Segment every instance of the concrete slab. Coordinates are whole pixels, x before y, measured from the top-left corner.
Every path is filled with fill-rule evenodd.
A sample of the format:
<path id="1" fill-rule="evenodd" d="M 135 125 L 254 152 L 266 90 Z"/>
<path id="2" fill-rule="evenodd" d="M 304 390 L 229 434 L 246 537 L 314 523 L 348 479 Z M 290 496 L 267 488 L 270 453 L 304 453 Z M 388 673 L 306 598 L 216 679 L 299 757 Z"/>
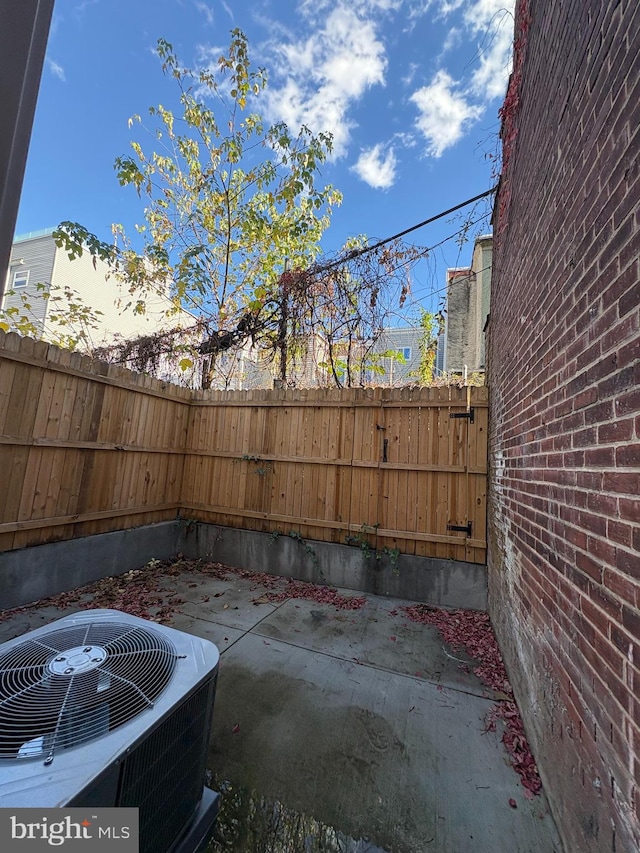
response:
<path id="1" fill-rule="evenodd" d="M 176 606 L 180 612 L 197 619 L 204 619 L 244 632 L 248 631 L 276 610 L 276 605 L 263 601 L 255 602 L 265 590 L 251 581 L 231 573 L 227 579 L 209 578 L 185 573 L 172 588 L 185 602 Z"/>
<path id="2" fill-rule="evenodd" d="M 177 629 L 208 640 L 216 645 L 221 654 L 243 636 L 245 632 L 216 623 L 206 619 L 198 619 L 181 612 L 177 612 L 172 619 L 171 626 Z"/>
<path id="3" fill-rule="evenodd" d="M 232 566 L 380 595 L 426 602 L 434 605 L 487 610 L 486 566 L 457 561 L 403 555 L 393 558 L 383 552 L 365 554 L 360 548 L 333 543 L 302 540 L 296 536 L 271 534 L 176 520 L 57 542 L 0 553 L 0 610 L 18 607 L 108 576 L 117 576 L 143 565 L 152 559 L 165 560 L 181 553 L 192 559 L 215 560 Z"/>
<path id="4" fill-rule="evenodd" d="M 561 853 L 562 848 L 543 794 L 528 802 L 498 733 L 486 733 L 486 715 L 495 704 L 476 677 L 463 669 L 467 656 L 451 650 L 432 627 L 409 622 L 399 609 L 406 602 L 368 595 L 363 609 L 345 610 L 311 600 L 264 601 L 265 586 L 231 572 L 225 579 L 201 571 L 160 576 L 161 604 L 178 596 L 184 600 L 172 607 L 171 626 L 214 641 L 222 653 L 210 752 L 210 769 L 226 792 L 218 825 L 223 841 L 210 853 L 262 853 L 265 849 L 290 853 L 338 850 L 354 853 L 508 853 Z M 78 603 L 62 609 L 44 604 L 11 614 L 0 622 L 0 642 L 79 609 Z M 267 581 L 280 589 L 287 581 Z"/>
<path id="5" fill-rule="evenodd" d="M 382 670 L 249 633 L 225 653 L 221 664 L 210 756 L 212 770 L 250 788 L 356 838 L 368 838 L 379 847 L 399 853 L 471 853 L 501 851 L 512 853 L 557 853 L 561 848 L 544 798 L 527 801 L 496 733 L 485 733 L 485 717 L 492 704 L 485 699 L 397 673 Z M 508 802 L 512 797 L 518 805 L 514 810 Z"/>
<path id="6" fill-rule="evenodd" d="M 62 609 L 49 605 L 44 605 L 22 612 L 18 612 L 0 622 L 0 644 L 55 621 L 67 615 L 77 612 L 82 609 L 79 604 L 68 606 Z"/>
<path id="7" fill-rule="evenodd" d="M 320 607 L 313 601 L 287 601 L 272 614 L 267 616 L 253 631 L 262 636 L 294 643 L 300 647 L 383 669 L 414 676 L 446 685 L 457 686 L 467 692 L 491 698 L 492 694 L 472 672 L 474 661 L 462 651 L 451 652 L 446 649 L 439 632 L 434 627 L 415 624 L 402 617 L 401 609 L 408 601 L 366 596 L 366 606 L 360 611 L 340 610 L 329 607 Z"/>

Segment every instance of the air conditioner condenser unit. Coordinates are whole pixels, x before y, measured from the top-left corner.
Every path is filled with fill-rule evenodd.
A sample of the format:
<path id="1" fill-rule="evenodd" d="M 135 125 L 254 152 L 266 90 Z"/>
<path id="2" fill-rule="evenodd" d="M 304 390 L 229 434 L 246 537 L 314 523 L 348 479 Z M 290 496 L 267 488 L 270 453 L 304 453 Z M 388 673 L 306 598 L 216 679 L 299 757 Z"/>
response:
<path id="1" fill-rule="evenodd" d="M 207 843 L 217 814 L 219 795 L 204 786 L 219 659 L 217 646 L 197 637 L 114 610 L 92 610 L 72 615 L 0 645 L 0 807 L 139 807 L 140 853 L 194 853 Z"/>

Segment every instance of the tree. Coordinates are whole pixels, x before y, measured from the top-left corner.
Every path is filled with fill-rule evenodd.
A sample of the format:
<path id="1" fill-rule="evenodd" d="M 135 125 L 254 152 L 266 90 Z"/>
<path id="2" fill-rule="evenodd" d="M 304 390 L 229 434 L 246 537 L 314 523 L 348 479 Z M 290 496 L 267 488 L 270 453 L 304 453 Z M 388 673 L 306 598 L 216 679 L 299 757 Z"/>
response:
<path id="1" fill-rule="evenodd" d="M 214 68 L 189 69 L 182 67 L 170 43 L 161 39 L 157 46 L 163 72 L 177 84 L 181 115 L 161 105 L 149 108 L 153 149 L 149 154 L 137 140 L 131 143 L 133 154 L 116 159 L 115 168 L 121 186 L 132 186 L 145 201 L 144 224 L 136 226 L 143 246 L 138 252 L 122 226 L 114 226 L 114 246 L 101 241 L 77 223 L 63 222 L 54 237 L 74 257 L 86 249 L 104 260 L 129 284 L 139 311 L 144 309 L 145 294 L 169 286 L 176 301 L 206 318 L 200 352 L 209 358 L 205 387 L 219 354 L 246 340 L 283 334 L 282 312 L 289 300 L 283 299 L 282 274 L 286 269 L 307 269 L 319 253 L 319 239 L 329 224 L 332 209 L 342 198 L 332 186 L 316 187 L 316 179 L 333 146 L 330 133 L 313 134 L 304 126 L 295 137 L 283 122 L 268 126 L 253 108 L 268 86 L 264 69 L 253 70 L 244 33 L 234 28 L 227 53 L 219 57 Z M 129 125 L 142 124 L 140 116 L 133 116 Z"/>
<path id="2" fill-rule="evenodd" d="M 103 312 L 87 305 L 77 291 L 71 287 L 37 283 L 34 291 L 27 293 L 10 289 L 5 295 L 10 299 L 10 303 L 0 308 L 0 329 L 6 332 L 13 331 L 25 336 L 39 338 L 46 331 L 48 340 L 65 349 L 92 352 L 96 349 L 92 335 L 98 327 Z M 44 308 L 47 302 L 48 311 Z M 46 322 L 42 319 L 46 314 Z"/>
<path id="3" fill-rule="evenodd" d="M 415 373 L 421 384 L 428 385 L 433 382 L 438 340 L 439 336 L 444 330 L 444 317 L 441 311 L 435 314 L 421 308 L 419 324 L 422 331 L 419 345 L 420 353 L 420 359 L 418 367 Z"/>
<path id="4" fill-rule="evenodd" d="M 368 374 L 376 373 L 380 355 L 374 355 L 373 350 L 396 306 L 402 308 L 410 290 L 410 267 L 426 252 L 414 246 L 409 246 L 396 239 L 370 247 L 364 235 L 347 241 L 337 258 L 313 265 L 309 268 L 287 272 L 282 277 L 282 291 L 287 297 L 286 326 L 282 326 L 275 345 L 280 348 L 286 335 L 291 353 L 313 338 L 318 338 L 325 355 L 320 363 L 328 373 L 330 383 L 342 388 L 366 384 Z"/>

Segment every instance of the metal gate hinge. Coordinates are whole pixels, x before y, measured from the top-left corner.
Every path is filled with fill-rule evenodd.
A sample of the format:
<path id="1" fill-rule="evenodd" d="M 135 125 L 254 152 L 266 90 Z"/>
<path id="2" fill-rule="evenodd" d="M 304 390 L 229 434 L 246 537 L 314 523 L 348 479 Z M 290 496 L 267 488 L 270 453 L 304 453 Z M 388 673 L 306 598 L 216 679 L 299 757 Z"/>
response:
<path id="1" fill-rule="evenodd" d="M 470 522 L 466 525 L 457 525 L 447 524 L 447 530 L 462 532 L 466 533 L 466 535 L 470 537 L 472 534 L 472 522 Z"/>
<path id="2" fill-rule="evenodd" d="M 467 412 L 451 413 L 449 414 L 449 418 L 461 419 L 468 418 L 470 423 L 474 423 L 474 409 L 472 406 Z"/>

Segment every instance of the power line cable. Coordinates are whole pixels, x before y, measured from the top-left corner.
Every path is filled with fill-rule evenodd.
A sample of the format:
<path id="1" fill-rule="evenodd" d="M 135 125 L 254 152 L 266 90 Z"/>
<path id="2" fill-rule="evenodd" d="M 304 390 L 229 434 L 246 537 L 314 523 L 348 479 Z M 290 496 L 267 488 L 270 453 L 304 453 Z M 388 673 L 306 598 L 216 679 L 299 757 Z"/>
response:
<path id="1" fill-rule="evenodd" d="M 310 272 L 316 274 L 321 273 L 346 263 L 405 235 L 443 218 L 456 211 L 491 195 L 496 192 L 497 186 L 464 201 L 421 222 L 394 235 L 378 241 L 373 245 L 354 250 L 328 263 L 310 266 Z M 199 320 L 192 326 L 167 330 L 161 333 L 157 338 L 170 338 L 176 335 L 201 329 L 203 324 L 208 323 L 208 318 Z M 435 248 L 452 239 L 463 231 L 463 227 L 433 246 L 422 250 L 420 254 L 424 257 Z M 417 299 L 409 301 L 409 305 L 417 305 Z M 407 265 L 412 261 L 404 261 L 398 267 Z M 485 217 L 481 217 L 471 224 L 476 224 Z M 440 292 L 436 290 L 432 294 Z"/>
<path id="2" fill-rule="evenodd" d="M 400 238 L 410 233 L 436 221 L 458 210 L 493 194 L 496 192 L 497 186 L 490 189 L 474 197 L 464 201 L 421 222 L 394 235 L 378 241 L 373 245 L 364 247 L 360 249 L 355 249 L 327 264 L 312 267 L 313 272 L 322 272 L 331 269 L 357 257 L 359 257 L 380 247 L 392 241 Z"/>

